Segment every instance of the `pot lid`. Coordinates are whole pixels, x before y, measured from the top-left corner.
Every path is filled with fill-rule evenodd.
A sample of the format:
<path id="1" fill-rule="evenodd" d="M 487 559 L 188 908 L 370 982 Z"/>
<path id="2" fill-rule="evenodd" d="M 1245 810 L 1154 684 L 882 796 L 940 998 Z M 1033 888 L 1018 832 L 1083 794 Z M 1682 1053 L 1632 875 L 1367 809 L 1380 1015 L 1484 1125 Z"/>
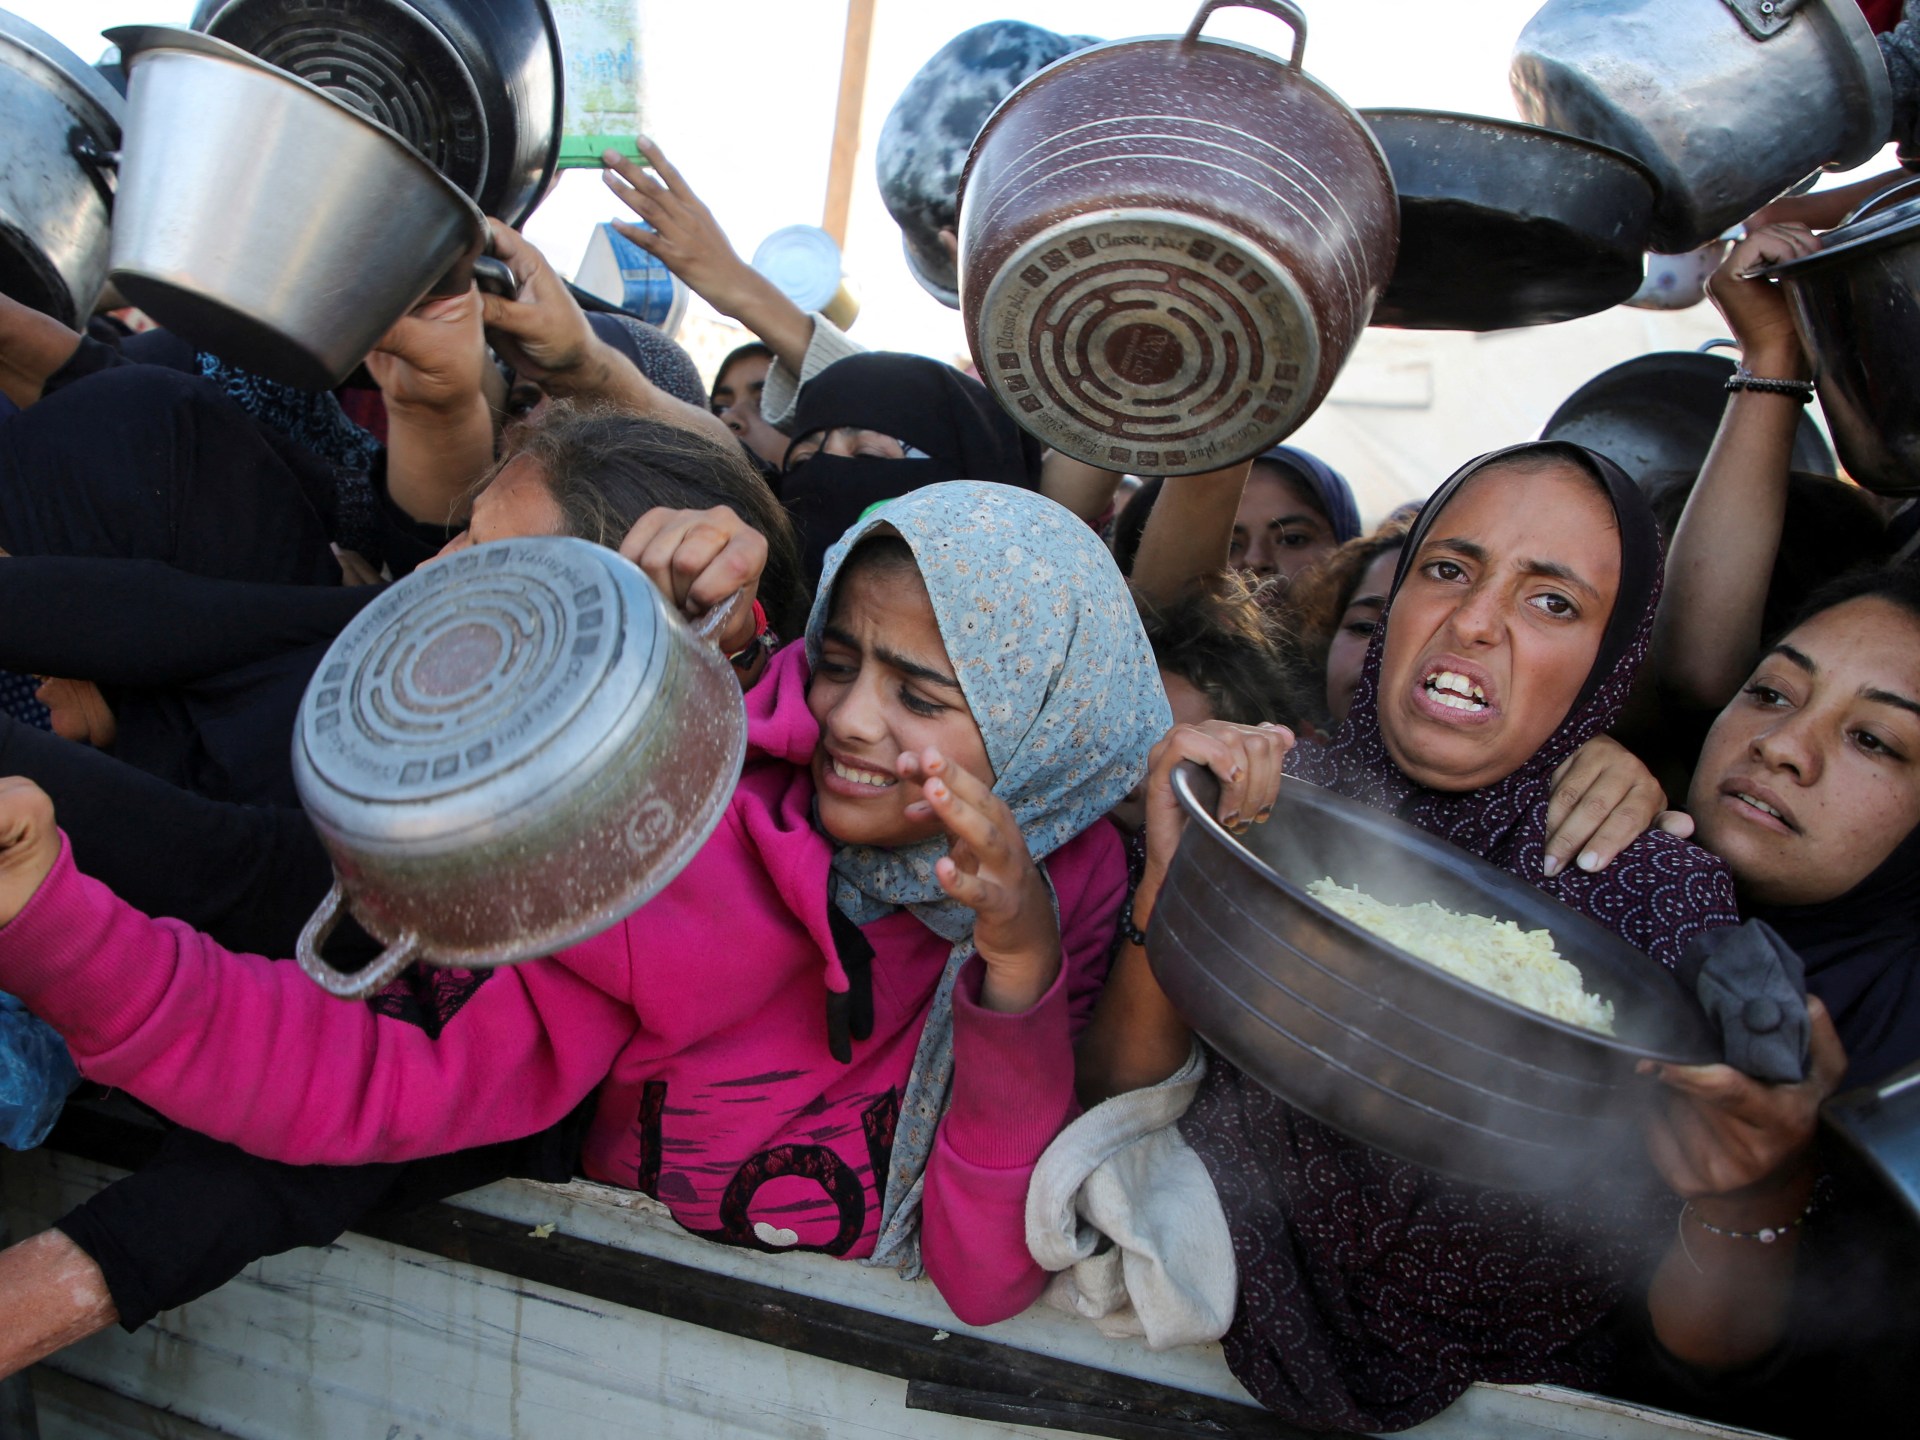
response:
<path id="1" fill-rule="evenodd" d="M 69 103 L 93 107 L 116 138 L 123 119 L 124 99 L 102 75 L 52 36 L 9 12 L 0 9 L 0 44 L 30 53 L 53 69 L 70 86 Z"/>
<path id="2" fill-rule="evenodd" d="M 829 233 L 817 226 L 796 224 L 781 228 L 766 237 L 756 250 L 750 264 L 803 311 L 821 311 L 831 302 L 843 279 L 843 262 L 840 248 Z"/>
<path id="3" fill-rule="evenodd" d="M 545 537 L 492 542 L 426 565 L 392 587 L 336 637 L 301 702 L 296 773 L 302 800 L 316 819 L 362 834 L 382 829 L 364 822 L 363 806 L 416 811 L 432 806 L 434 831 L 483 822 L 510 805 L 593 779 L 585 763 L 615 736 L 642 723 L 665 666 L 668 617 L 645 575 L 612 552 L 577 539 Z"/>

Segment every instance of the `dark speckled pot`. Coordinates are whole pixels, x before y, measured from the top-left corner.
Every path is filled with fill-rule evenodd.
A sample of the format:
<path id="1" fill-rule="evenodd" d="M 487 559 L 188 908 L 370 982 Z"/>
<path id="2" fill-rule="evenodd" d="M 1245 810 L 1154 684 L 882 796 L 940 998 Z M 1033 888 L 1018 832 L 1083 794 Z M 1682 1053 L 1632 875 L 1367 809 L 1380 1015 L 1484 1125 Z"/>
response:
<path id="1" fill-rule="evenodd" d="M 1053 64 L 1008 96 L 976 138 L 961 185 L 961 307 L 979 373 L 1019 422 L 1047 445 L 1109 470 L 1154 474 L 1196 474 L 1256 455 L 1296 429 L 1323 399 L 1394 269 L 1398 206 L 1388 163 L 1358 114 L 1300 69 L 1305 20 L 1287 0 L 1207 0 L 1186 37 L 1150 37 L 1098 45 Z M 1207 15 L 1229 3 L 1268 11 L 1295 27 L 1296 45 L 1288 63 L 1253 48 L 1198 37 Z"/>

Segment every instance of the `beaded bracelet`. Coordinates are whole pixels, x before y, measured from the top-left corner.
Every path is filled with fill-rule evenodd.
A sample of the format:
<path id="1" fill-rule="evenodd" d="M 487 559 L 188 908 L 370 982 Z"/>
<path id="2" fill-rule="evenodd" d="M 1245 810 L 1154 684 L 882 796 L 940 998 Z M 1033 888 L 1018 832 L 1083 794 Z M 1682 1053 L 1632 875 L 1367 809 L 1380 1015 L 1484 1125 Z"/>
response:
<path id="1" fill-rule="evenodd" d="M 1721 1238 L 1755 1241 L 1764 1245 L 1774 1244 L 1793 1230 L 1804 1226 L 1823 1200 L 1829 1185 L 1828 1177 L 1823 1173 L 1817 1177 L 1806 1204 L 1798 1215 L 1777 1225 L 1764 1227 L 1751 1231 L 1734 1230 L 1718 1226 L 1707 1220 L 1695 1209 L 1691 1199 L 1684 1201 L 1679 1215 L 1681 1244 L 1685 1249 L 1684 1222 L 1689 1218 L 1702 1229 Z M 1689 1250 L 1688 1259 L 1693 1259 Z"/>
<path id="2" fill-rule="evenodd" d="M 1813 381 L 1762 377 L 1756 376 L 1743 365 L 1739 365 L 1725 383 L 1724 389 L 1730 392 L 1743 391 L 1784 395 L 1802 404 L 1810 402 L 1816 392 Z"/>
<path id="3" fill-rule="evenodd" d="M 1120 924 L 1121 935 L 1127 943 L 1144 949 L 1147 939 L 1146 934 L 1135 925 L 1133 914 L 1133 896 L 1130 895 L 1122 913 Z"/>

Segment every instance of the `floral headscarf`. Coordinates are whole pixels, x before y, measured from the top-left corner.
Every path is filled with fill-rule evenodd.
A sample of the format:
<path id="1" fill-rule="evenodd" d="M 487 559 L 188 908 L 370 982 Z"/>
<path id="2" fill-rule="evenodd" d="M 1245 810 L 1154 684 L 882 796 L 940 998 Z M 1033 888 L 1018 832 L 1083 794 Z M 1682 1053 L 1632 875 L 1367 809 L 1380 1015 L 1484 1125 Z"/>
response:
<path id="1" fill-rule="evenodd" d="M 1150 748 L 1173 723 L 1152 652 L 1122 577 L 1093 532 L 1068 510 L 1032 492 L 987 482 L 957 481 L 924 487 L 864 517 L 829 551 L 806 636 L 808 663 L 816 667 L 839 573 L 855 546 L 876 533 L 896 532 L 914 554 L 944 645 L 994 768 L 994 791 L 1009 807 L 1037 863 L 1104 816 L 1144 775 Z M 972 953 L 973 911 L 944 896 L 933 871 L 949 842 L 939 837 L 902 847 L 841 846 L 833 861 L 834 903 L 858 926 L 904 906 L 953 946 L 915 1054 L 903 1099 L 872 1264 L 896 1264 L 908 1275 L 918 1274 L 917 1221 L 923 1171 L 950 1088 L 952 1068 L 952 992 L 959 970 Z"/>

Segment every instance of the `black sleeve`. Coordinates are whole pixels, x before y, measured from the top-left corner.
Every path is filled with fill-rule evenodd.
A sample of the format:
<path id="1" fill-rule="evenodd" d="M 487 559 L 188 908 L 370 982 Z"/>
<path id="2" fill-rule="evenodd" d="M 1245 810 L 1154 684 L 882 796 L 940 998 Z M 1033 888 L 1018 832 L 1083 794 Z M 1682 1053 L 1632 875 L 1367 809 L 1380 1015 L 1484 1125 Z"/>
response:
<path id="1" fill-rule="evenodd" d="M 231 671 L 290 651 L 328 643 L 383 590 L 379 586 L 339 587 L 270 584 L 208 578 L 152 560 L 53 556 L 18 556 L 0 560 L 0 612 L 8 621 L 0 630 L 0 668 L 31 674 L 51 674 L 110 685 L 152 687 L 180 684 Z"/>
<path id="2" fill-rule="evenodd" d="M 333 881 L 331 864 L 303 810 L 294 806 L 258 806 L 208 800 L 87 746 L 0 716 L 0 774 L 26 776 L 49 794 L 80 869 L 150 916 L 179 919 L 209 934 L 230 951 L 278 956 L 291 954 L 300 930 Z"/>
<path id="3" fill-rule="evenodd" d="M 377 566 L 384 564 L 394 580 L 404 576 L 435 555 L 453 538 L 465 530 L 465 524 L 438 525 L 416 520 L 391 499 L 387 483 L 387 452 L 384 448 L 375 459 L 368 477 L 373 490 L 376 508 L 376 541 L 381 553 L 365 557 Z"/>

